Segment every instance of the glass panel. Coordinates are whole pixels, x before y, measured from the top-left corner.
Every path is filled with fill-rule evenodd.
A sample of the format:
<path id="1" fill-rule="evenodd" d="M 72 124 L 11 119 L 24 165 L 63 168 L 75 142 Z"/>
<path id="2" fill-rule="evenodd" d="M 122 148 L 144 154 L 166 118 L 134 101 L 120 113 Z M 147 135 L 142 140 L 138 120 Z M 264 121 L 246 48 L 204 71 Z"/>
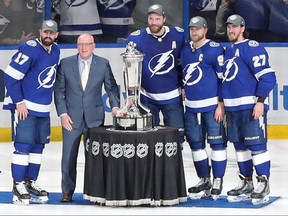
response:
<path id="1" fill-rule="evenodd" d="M 219 41 L 227 41 L 226 36 L 226 30 L 225 23 L 229 15 L 234 14 L 238 14 L 242 16 L 246 23 L 246 28 L 250 34 L 250 38 L 262 42 L 288 42 L 288 0 L 189 0 L 189 17 L 198 16 L 203 16 L 206 20 L 209 27 L 207 37 Z"/>
<path id="2" fill-rule="evenodd" d="M 1 0 L 0 3 L 0 45 L 8 45 L 19 44 L 34 37 L 38 37 L 38 30 L 39 26 L 42 22 L 43 18 L 43 14 L 44 0 L 39 1 L 29 0 Z"/>

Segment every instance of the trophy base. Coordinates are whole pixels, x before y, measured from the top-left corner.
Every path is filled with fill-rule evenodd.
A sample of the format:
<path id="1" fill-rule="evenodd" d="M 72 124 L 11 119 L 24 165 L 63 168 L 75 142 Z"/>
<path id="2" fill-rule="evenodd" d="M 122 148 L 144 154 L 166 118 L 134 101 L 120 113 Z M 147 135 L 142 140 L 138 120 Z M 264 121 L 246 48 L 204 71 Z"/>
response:
<path id="1" fill-rule="evenodd" d="M 126 115 L 128 116 L 119 117 L 117 116 L 113 118 L 113 126 L 114 130 L 123 130 L 142 131 L 146 131 L 151 130 L 154 128 L 153 119 L 153 115 L 150 113 L 146 114 L 142 114 L 139 116 L 132 116 Z"/>

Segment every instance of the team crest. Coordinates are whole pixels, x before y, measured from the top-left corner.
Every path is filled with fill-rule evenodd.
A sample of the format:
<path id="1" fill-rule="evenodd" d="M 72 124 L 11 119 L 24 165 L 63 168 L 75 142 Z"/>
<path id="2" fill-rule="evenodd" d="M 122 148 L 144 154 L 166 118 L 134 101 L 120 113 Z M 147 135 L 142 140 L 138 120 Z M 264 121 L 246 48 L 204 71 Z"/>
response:
<path id="1" fill-rule="evenodd" d="M 77 7 L 82 5 L 88 2 L 88 0 L 65 0 L 65 4 L 69 7 Z"/>
<path id="2" fill-rule="evenodd" d="M 90 139 L 88 138 L 85 143 L 85 148 L 87 152 L 89 148 Z"/>
<path id="3" fill-rule="evenodd" d="M 161 157 L 163 154 L 163 146 L 164 146 L 162 142 L 157 142 L 155 146 L 155 154 L 159 157 Z"/>
<path id="4" fill-rule="evenodd" d="M 2 34 L 7 26 L 9 25 L 10 21 L 5 17 L 1 15 L 0 16 L 0 34 Z"/>
<path id="5" fill-rule="evenodd" d="M 116 157 L 114 158 L 118 158 L 122 157 L 123 153 L 123 149 L 121 145 L 122 144 L 113 144 L 111 147 L 111 156 Z"/>
<path id="6" fill-rule="evenodd" d="M 126 1 L 120 0 L 121 1 L 113 0 L 99 0 L 98 3 L 102 5 L 104 5 L 105 9 L 108 10 L 118 10 L 124 7 L 125 7 L 126 4 L 132 1 L 133 0 L 124 0 Z"/>
<path id="7" fill-rule="evenodd" d="M 135 148 L 133 144 L 125 144 L 123 147 L 123 151 L 124 157 L 129 158 L 130 158 L 134 157 L 135 153 Z"/>
<path id="8" fill-rule="evenodd" d="M 103 147 L 102 145 L 103 151 L 103 153 L 105 157 L 109 157 L 109 143 L 103 142 Z"/>
<path id="9" fill-rule="evenodd" d="M 172 157 L 172 156 L 177 154 L 177 142 L 167 142 L 165 146 L 165 152 L 168 157 Z"/>
<path id="10" fill-rule="evenodd" d="M 95 141 L 93 141 L 92 144 L 92 154 L 95 156 L 99 154 L 100 147 L 100 143 Z"/>
<path id="11" fill-rule="evenodd" d="M 148 154 L 148 148 L 149 148 L 147 144 L 141 143 L 137 145 L 137 156 L 141 158 L 143 158 L 147 156 Z"/>

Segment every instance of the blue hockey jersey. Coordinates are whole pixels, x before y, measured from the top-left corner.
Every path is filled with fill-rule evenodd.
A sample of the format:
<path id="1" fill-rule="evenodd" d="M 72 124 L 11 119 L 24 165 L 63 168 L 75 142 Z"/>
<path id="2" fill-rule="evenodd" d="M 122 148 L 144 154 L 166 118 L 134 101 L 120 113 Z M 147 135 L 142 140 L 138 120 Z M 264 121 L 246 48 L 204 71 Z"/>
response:
<path id="1" fill-rule="evenodd" d="M 152 35 L 148 27 L 132 33 L 128 38 L 128 42 L 133 41 L 136 45 L 136 49 L 145 55 L 142 64 L 141 100 L 160 105 L 165 104 L 173 103 L 181 98 L 181 71 L 177 70 L 180 56 L 180 51 L 185 42 L 184 34 L 184 30 L 178 27 L 169 27 L 165 26 L 165 34 L 159 38 Z"/>
<path id="2" fill-rule="evenodd" d="M 182 78 L 184 89 L 186 94 L 185 103 L 186 111 L 195 113 L 211 111 L 216 109 L 218 102 L 218 93 L 220 81 L 223 75 L 222 71 L 223 69 L 223 58 L 224 48 L 220 44 L 210 40 L 206 40 L 202 46 L 195 49 L 193 47 L 193 42 L 186 43 L 181 52 L 181 63 L 183 71 Z"/>
<path id="3" fill-rule="evenodd" d="M 268 98 L 270 91 L 274 88 L 276 81 L 275 71 L 270 67 L 268 54 L 264 47 L 256 41 L 247 39 L 238 43 L 232 44 L 226 48 L 224 59 L 224 67 L 223 82 L 221 86 L 221 96 L 224 101 L 225 110 L 230 111 L 237 111 L 249 109 L 252 109 L 257 101 L 257 97 L 266 98 L 265 102 L 265 109 L 268 110 Z"/>
<path id="4" fill-rule="evenodd" d="M 129 25 L 134 24 L 134 19 L 133 21 L 132 13 L 136 5 L 136 0 L 110 0 L 106 1 L 97 1 L 98 8 L 103 34 L 105 36 L 111 36 L 125 38 L 128 36 L 129 29 Z"/>
<path id="5" fill-rule="evenodd" d="M 21 44 L 17 53 L 13 57 L 4 74 L 4 81 L 7 92 L 4 100 L 3 109 L 15 109 L 17 103 L 24 101 L 29 111 L 30 115 L 42 117 L 49 117 L 50 109 L 52 101 L 52 93 L 54 89 L 54 85 L 56 74 L 56 70 L 59 64 L 60 50 L 56 44 L 52 44 L 50 51 L 46 51 L 38 39 L 33 39 Z"/>

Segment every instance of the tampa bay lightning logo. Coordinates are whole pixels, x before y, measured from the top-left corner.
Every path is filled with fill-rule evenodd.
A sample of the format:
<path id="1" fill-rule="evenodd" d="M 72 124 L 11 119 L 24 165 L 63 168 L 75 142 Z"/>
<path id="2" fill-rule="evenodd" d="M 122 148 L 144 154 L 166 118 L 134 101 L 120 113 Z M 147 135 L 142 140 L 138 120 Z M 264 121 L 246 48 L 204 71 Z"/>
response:
<path id="1" fill-rule="evenodd" d="M 69 7 L 77 7 L 82 5 L 88 2 L 88 0 L 65 0 L 65 4 Z"/>
<path id="2" fill-rule="evenodd" d="M 170 70 L 174 67 L 175 63 L 175 60 L 173 54 L 172 55 L 173 50 L 170 50 L 164 53 L 160 53 L 151 58 L 151 59 L 148 64 L 148 67 L 151 73 L 151 74 L 150 78 L 154 76 L 155 75 L 162 75 L 170 72 Z"/>
<path id="3" fill-rule="evenodd" d="M 227 81 L 225 82 L 229 82 L 231 81 L 237 76 L 238 72 L 239 71 L 238 66 L 235 62 L 236 61 L 234 61 L 236 57 L 233 57 L 233 58 L 226 60 L 224 63 L 226 69 L 223 76 L 223 81 L 221 82 Z"/>
<path id="4" fill-rule="evenodd" d="M 201 79 L 203 75 L 203 71 L 202 71 L 201 67 L 199 67 L 200 62 L 197 62 L 189 64 L 184 68 L 183 72 L 185 75 L 183 80 L 183 85 L 192 86 L 198 83 Z"/>
<path id="5" fill-rule="evenodd" d="M 104 6 L 106 11 L 106 9 L 113 10 L 117 10 L 123 7 L 129 2 L 134 1 L 132 0 L 98 0 L 98 3 Z"/>
<path id="6" fill-rule="evenodd" d="M 5 28 L 7 27 L 10 22 L 8 19 L 1 15 L 0 16 L 0 34 L 4 32 Z"/>
<path id="7" fill-rule="evenodd" d="M 42 88 L 52 88 L 53 85 L 55 81 L 56 69 L 56 64 L 53 65 L 53 66 L 46 68 L 42 71 L 41 72 L 38 77 L 38 81 L 39 85 L 37 88 L 37 89 Z"/>

